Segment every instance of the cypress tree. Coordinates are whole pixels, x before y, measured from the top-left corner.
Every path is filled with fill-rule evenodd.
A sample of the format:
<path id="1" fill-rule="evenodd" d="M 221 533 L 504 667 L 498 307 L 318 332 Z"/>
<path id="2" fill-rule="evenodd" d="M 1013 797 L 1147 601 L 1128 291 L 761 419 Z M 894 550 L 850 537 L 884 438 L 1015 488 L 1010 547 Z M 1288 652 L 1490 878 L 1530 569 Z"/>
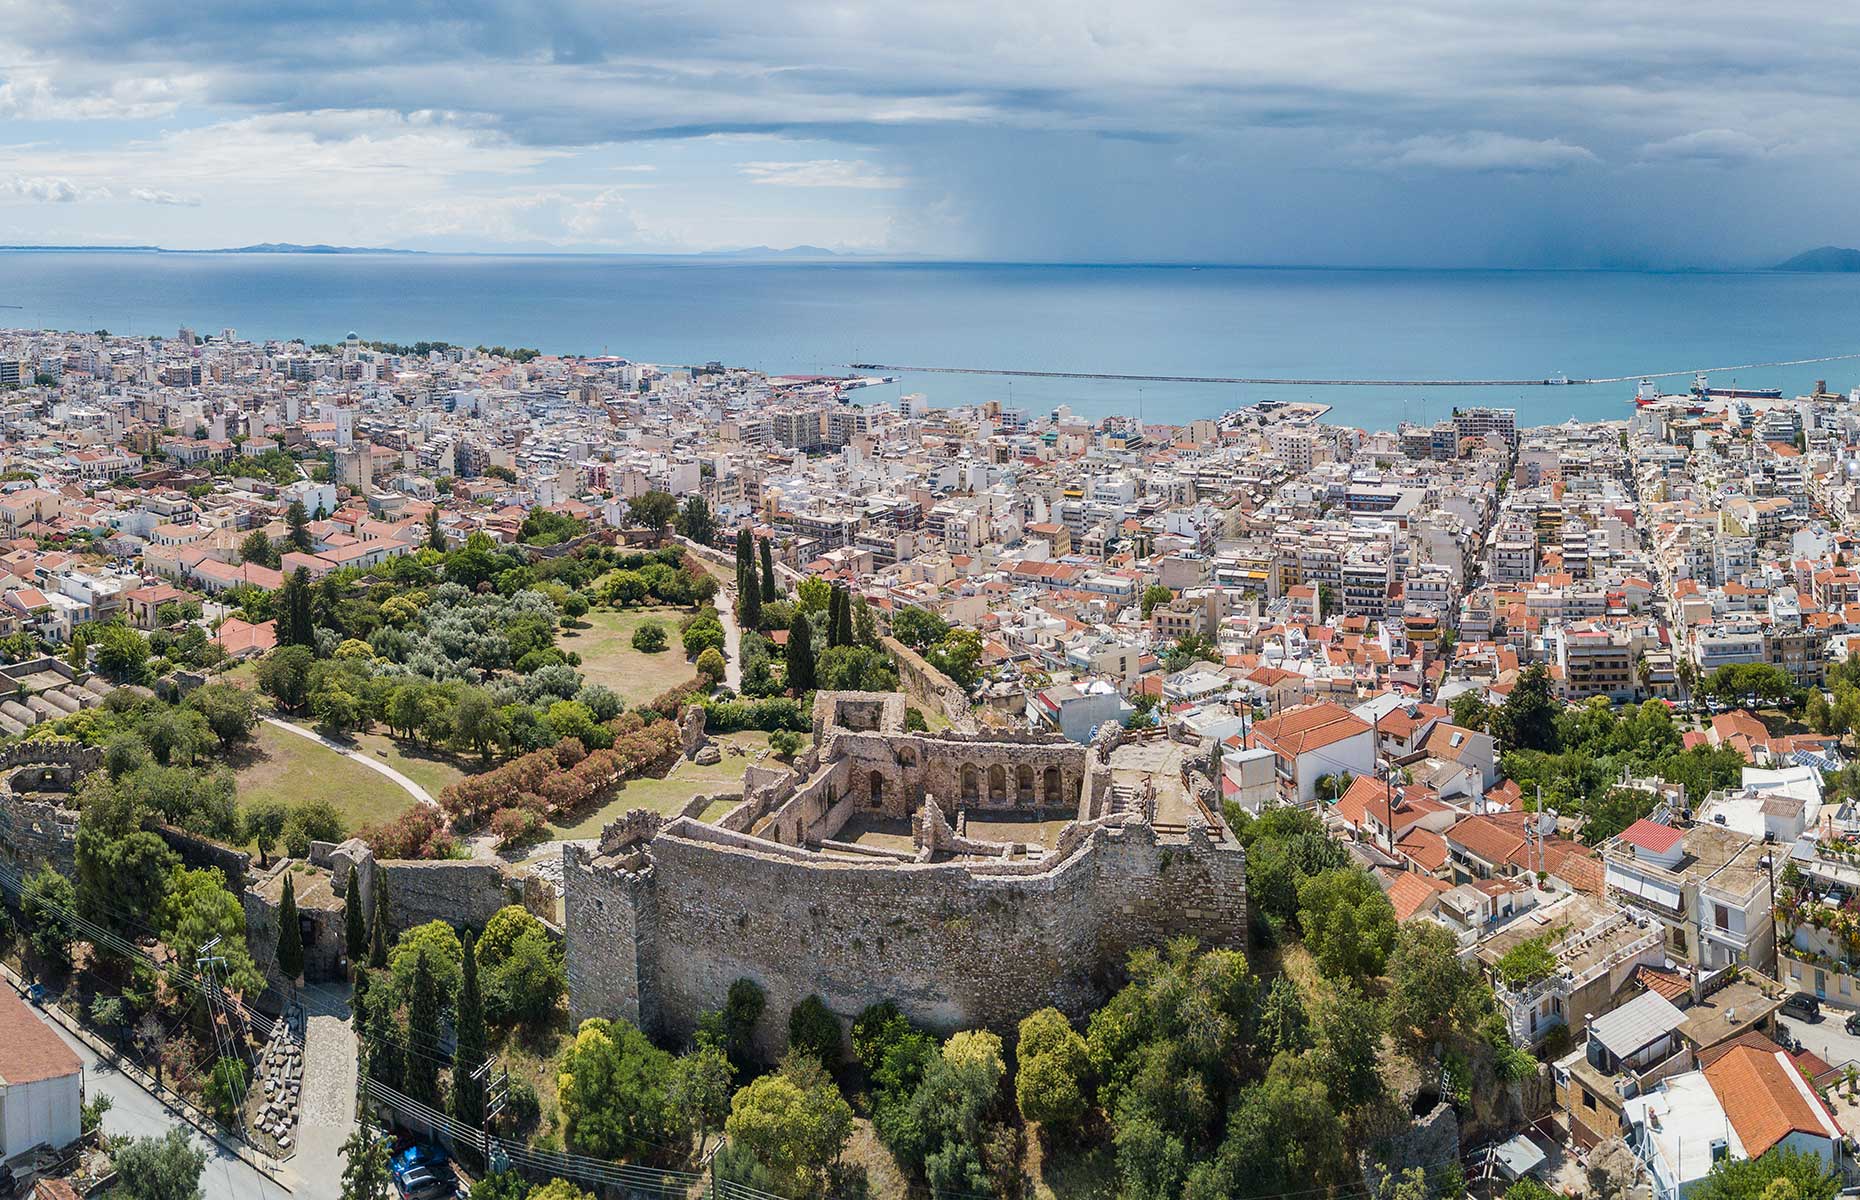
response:
<path id="1" fill-rule="evenodd" d="M 441 1003 L 437 983 L 425 953 L 416 958 L 408 995 L 408 1044 L 412 1052 L 408 1055 L 404 1071 L 405 1081 L 404 1091 L 416 1101 L 435 1107 L 441 1102 L 438 1086 L 438 1063 L 435 1056 L 440 1038 Z"/>
<path id="2" fill-rule="evenodd" d="M 376 1003 L 372 1007 L 367 1023 L 368 1033 L 368 1059 L 370 1076 L 390 1088 L 400 1090 L 404 1089 L 406 1060 L 401 1041 L 404 1031 L 394 1013 L 392 1003 Z"/>
<path id="3" fill-rule="evenodd" d="M 761 585 L 761 598 L 764 603 L 773 603 L 778 597 L 769 539 L 761 539 L 760 546 Z"/>
<path id="4" fill-rule="evenodd" d="M 289 527 L 289 540 L 297 551 L 308 554 L 313 550 L 313 542 L 307 527 L 310 519 L 307 511 L 301 500 L 293 500 L 287 511 L 287 520 Z"/>
<path id="5" fill-rule="evenodd" d="M 385 876 L 377 869 L 375 879 L 375 899 L 368 964 L 371 969 L 382 969 L 387 966 L 389 935 L 389 906 Z"/>
<path id="6" fill-rule="evenodd" d="M 428 535 L 427 540 L 428 548 L 443 552 L 446 548 L 445 538 L 441 528 L 439 511 L 437 505 L 429 511 L 427 526 Z"/>
<path id="7" fill-rule="evenodd" d="M 484 1081 L 473 1076 L 485 1061 L 486 1029 L 472 934 L 467 930 L 463 942 L 462 976 L 455 1007 L 456 1040 L 452 1081 L 452 1116 L 464 1124 L 476 1127 L 483 1125 L 485 1104 Z"/>
<path id="8" fill-rule="evenodd" d="M 831 586 L 826 626 L 828 649 L 840 646 L 839 633 L 840 624 L 839 619 L 840 609 L 843 602 L 843 594 L 837 584 Z"/>
<path id="9" fill-rule="evenodd" d="M 279 934 L 277 946 L 277 966 L 284 980 L 294 985 L 301 981 L 304 969 L 304 954 L 295 896 L 292 872 L 287 871 L 279 908 Z"/>
<path id="10" fill-rule="evenodd" d="M 838 623 L 835 630 L 835 645 L 850 646 L 855 645 L 852 617 L 853 599 L 849 591 L 843 591 L 841 596 L 838 612 Z"/>
<path id="11" fill-rule="evenodd" d="M 364 968 L 358 967 L 354 972 L 351 999 L 351 1025 L 359 1037 L 365 1033 L 368 1027 L 369 1015 L 369 992 L 371 977 L 370 972 Z M 364 1069 L 367 1060 L 368 1050 L 365 1037 L 360 1048 Z"/>
<path id="12" fill-rule="evenodd" d="M 753 550 L 746 556 L 743 589 L 739 594 L 739 617 L 744 628 L 751 631 L 759 630 L 761 623 L 762 589 L 760 585 Z"/>
<path id="13" fill-rule="evenodd" d="M 751 553 L 751 534 L 747 529 L 739 530 L 736 541 L 736 568 L 737 590 L 740 597 L 746 587 Z"/>
<path id="14" fill-rule="evenodd" d="M 793 617 L 786 647 L 786 675 L 788 686 L 797 698 L 816 687 L 815 665 L 811 626 L 807 614 L 797 609 Z"/>
<path id="15" fill-rule="evenodd" d="M 369 945 L 366 919 L 362 911 L 363 905 L 358 873 L 351 870 L 345 895 L 345 948 L 347 956 L 352 966 L 359 967 L 368 953 Z"/>

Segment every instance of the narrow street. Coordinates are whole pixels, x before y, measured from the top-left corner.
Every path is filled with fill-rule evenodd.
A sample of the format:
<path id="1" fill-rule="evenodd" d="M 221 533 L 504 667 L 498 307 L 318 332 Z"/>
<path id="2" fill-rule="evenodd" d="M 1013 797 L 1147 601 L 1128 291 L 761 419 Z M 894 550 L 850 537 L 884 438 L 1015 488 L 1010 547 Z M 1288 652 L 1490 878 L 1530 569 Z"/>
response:
<path id="1" fill-rule="evenodd" d="M 160 1136 L 176 1126 L 187 1130 L 193 1143 L 208 1152 L 201 1183 L 204 1200 L 283 1200 L 293 1194 L 244 1161 L 186 1126 L 156 1099 L 36 1008 L 34 1014 L 75 1051 L 83 1063 L 85 1096 L 109 1095 L 113 1105 L 103 1120 L 103 1130 L 112 1137 L 137 1137 Z M 340 1190 L 335 1176 L 329 1178 L 327 1191 L 302 1191 L 300 1195 L 336 1197 Z"/>
<path id="2" fill-rule="evenodd" d="M 313 1015 L 308 1019 L 305 1037 L 303 1087 L 296 1156 L 285 1166 L 294 1196 L 315 1200 L 335 1200 L 340 1195 L 341 1147 L 356 1127 L 355 1102 L 357 1087 L 357 1044 L 348 1021 L 336 1015 Z"/>

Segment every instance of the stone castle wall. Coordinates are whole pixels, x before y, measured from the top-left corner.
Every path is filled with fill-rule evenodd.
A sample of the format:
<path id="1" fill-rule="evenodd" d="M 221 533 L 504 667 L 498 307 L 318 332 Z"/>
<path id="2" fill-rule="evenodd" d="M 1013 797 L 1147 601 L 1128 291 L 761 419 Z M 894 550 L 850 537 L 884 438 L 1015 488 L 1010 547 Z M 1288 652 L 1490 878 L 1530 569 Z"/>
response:
<path id="1" fill-rule="evenodd" d="M 103 750 L 74 743 L 28 740 L 0 749 L 0 842 L 0 862 L 26 876 L 47 865 L 68 878 L 75 878 L 75 847 L 78 813 L 55 798 L 28 793 L 70 791 L 81 776 L 102 766 Z"/>
<path id="2" fill-rule="evenodd" d="M 967 694 L 952 680 L 912 649 L 890 636 L 880 638 L 881 649 L 896 663 L 900 687 L 913 697 L 940 713 L 956 731 L 973 732 L 976 726 Z"/>
<path id="3" fill-rule="evenodd" d="M 765 989 L 769 1003 L 755 1039 L 761 1052 L 773 1055 L 784 1049 L 789 1010 L 812 993 L 848 1022 L 870 1004 L 893 999 L 911 1019 L 939 1032 L 977 1026 L 1009 1031 L 1025 1014 L 1049 1004 L 1080 1017 L 1102 998 L 1129 951 L 1187 933 L 1209 946 L 1243 946 L 1248 932 L 1244 853 L 1231 843 L 1213 843 L 1197 823 L 1186 837 L 1162 841 L 1148 825 L 1097 825 L 1073 838 L 1064 859 L 997 867 L 958 863 L 859 862 L 823 856 L 681 819 L 667 823 L 649 840 L 626 847 L 604 838 L 601 857 L 570 848 L 565 863 L 570 1001 L 574 1017 L 623 1016 L 664 1037 L 683 1038 L 703 1012 L 721 1007 L 733 980 L 747 976 Z"/>

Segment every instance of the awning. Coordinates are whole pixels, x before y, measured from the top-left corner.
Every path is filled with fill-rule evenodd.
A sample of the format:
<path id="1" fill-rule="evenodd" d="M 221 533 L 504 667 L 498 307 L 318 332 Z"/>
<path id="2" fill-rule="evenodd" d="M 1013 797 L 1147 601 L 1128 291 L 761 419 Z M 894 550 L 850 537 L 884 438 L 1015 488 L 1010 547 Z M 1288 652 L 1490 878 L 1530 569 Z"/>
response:
<path id="1" fill-rule="evenodd" d="M 1631 872 L 1619 870 L 1611 865 L 1606 872 L 1606 881 L 1608 885 L 1675 911 L 1682 908 L 1682 893 L 1677 885 Z"/>

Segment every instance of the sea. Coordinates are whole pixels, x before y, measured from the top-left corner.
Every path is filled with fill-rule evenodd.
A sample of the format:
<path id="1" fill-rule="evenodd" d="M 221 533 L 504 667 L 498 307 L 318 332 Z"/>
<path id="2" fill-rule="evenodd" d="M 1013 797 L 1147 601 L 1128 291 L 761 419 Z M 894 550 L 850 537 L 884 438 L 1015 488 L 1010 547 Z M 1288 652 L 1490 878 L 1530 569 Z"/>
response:
<path id="1" fill-rule="evenodd" d="M 1330 404 L 1330 421 L 1376 430 L 1445 418 L 1456 405 L 1516 406 L 1523 424 L 1621 417 L 1629 413 L 1638 375 L 1673 372 L 1663 389 L 1681 392 L 1704 367 L 1713 385 L 1805 392 L 1821 379 L 1840 392 L 1860 384 L 1860 274 L 1289 269 L 1213 266 L 1047 265 L 850 259 L 803 261 L 694 257 L 2 251 L 0 326 L 170 334 L 184 326 L 206 334 L 233 327 L 241 337 L 335 342 L 352 330 L 367 340 L 530 346 L 548 353 L 617 355 L 667 366 L 719 362 L 782 374 L 846 374 L 851 363 L 1165 376 L 1410 380 L 1628 377 L 1629 382 L 1586 386 L 1325 386 L 1064 379 L 896 371 L 896 382 L 846 393 L 855 403 L 889 404 L 914 391 L 938 407 L 992 400 L 1038 415 L 1062 406 L 1087 417 L 1124 414 L 1175 424 L 1270 399 Z M 1840 355 L 1846 360 L 1786 366 L 1747 365 Z"/>

